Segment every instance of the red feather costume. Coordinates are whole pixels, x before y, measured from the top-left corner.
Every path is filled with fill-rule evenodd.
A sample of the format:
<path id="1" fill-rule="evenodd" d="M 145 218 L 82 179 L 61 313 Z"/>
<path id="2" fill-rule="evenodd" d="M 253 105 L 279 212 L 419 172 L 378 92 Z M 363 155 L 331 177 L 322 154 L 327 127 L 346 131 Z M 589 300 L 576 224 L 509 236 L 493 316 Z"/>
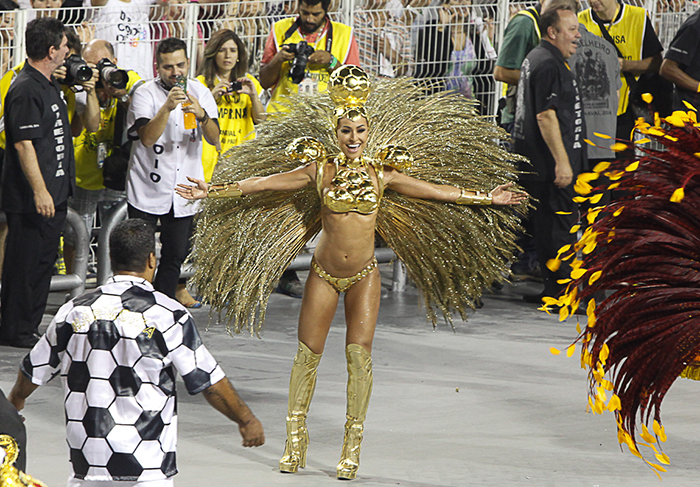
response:
<path id="1" fill-rule="evenodd" d="M 638 142 L 645 156 L 636 162 L 622 161 L 598 164 L 593 173 L 582 174 L 576 182 L 579 201 L 590 200 L 595 204 L 605 186 L 595 185 L 603 173 L 612 181 L 607 187 L 624 195 L 607 206 L 592 209 L 584 216 L 590 224 L 574 247 L 561 248 L 558 258 L 547 263 L 557 267 L 562 260 L 572 260 L 571 281 L 564 296 L 547 304 L 560 306 L 560 317 L 564 319 L 583 302 L 588 304 L 588 325 L 580 334 L 582 366 L 588 368 L 590 385 L 589 403 L 594 412 L 614 411 L 617 419 L 619 441 L 628 445 L 632 453 L 643 458 L 638 449 L 639 444 L 652 448 L 658 461 L 668 465 L 668 458 L 657 446 L 666 439 L 661 422 L 660 407 L 666 394 L 678 376 L 700 379 L 700 132 L 694 112 L 676 112 L 661 125 L 638 124 L 637 129 L 647 137 Z M 642 147 L 653 138 L 666 148 L 661 151 Z M 665 471 L 664 466 L 643 460 L 657 471 Z M 654 435 L 646 427 L 652 422 Z"/>

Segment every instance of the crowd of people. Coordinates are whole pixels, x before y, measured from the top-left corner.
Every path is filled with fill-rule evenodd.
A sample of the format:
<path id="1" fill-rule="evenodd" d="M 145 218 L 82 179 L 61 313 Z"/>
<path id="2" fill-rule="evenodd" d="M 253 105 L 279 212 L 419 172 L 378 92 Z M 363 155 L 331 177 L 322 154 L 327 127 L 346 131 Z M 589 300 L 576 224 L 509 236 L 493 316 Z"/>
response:
<path id="1" fill-rule="evenodd" d="M 159 377 L 149 385 L 170 390 L 176 369 L 183 376 L 189 393 L 204 392 L 211 405 L 239 424 L 245 447 L 263 443 L 262 428 L 200 341 L 186 308 L 201 306 L 180 278 L 181 265 L 189 255 L 200 198 L 295 190 L 314 184 L 323 203 L 320 217 L 324 231 L 317 247 L 305 290 L 292 270 L 281 275 L 279 290 L 304 299 L 299 320 L 299 346 L 290 381 L 287 442 L 279 470 L 292 473 L 305 466 L 308 437 L 305 421 L 325 340 L 341 292 L 346 292 L 348 383 L 348 421 L 338 477 L 351 480 L 357 474 L 362 428 L 372 387 L 371 348 L 379 302 L 377 262 L 373 257 L 375 221 L 385 187 L 410 197 L 458 204 L 523 206 L 528 194 L 513 191 L 512 183 L 467 190 L 455 184 L 431 184 L 405 175 L 397 167 L 363 162 L 370 121 L 361 95 L 344 93 L 336 97 L 334 136 L 341 153 L 333 163 L 321 163 L 323 150 L 309 140 L 295 147 L 309 165 L 273 176 L 210 185 L 222 153 L 256 138 L 256 126 L 295 108 L 289 102 L 298 93 L 314 96 L 327 92 L 343 76 L 365 86 L 371 78 L 413 77 L 428 82 L 417 84 L 425 97 L 444 92 L 490 106 L 495 80 L 508 84 L 499 123 L 511 136 L 521 185 L 535 200 L 525 223 L 520 264 L 535 262 L 544 283 L 543 292 L 525 299 L 536 302 L 559 295 L 570 272 L 568 264 L 551 265 L 560 248 L 576 240 L 571 228 L 581 214 L 573 191 L 577 176 L 609 158 L 634 158 L 633 129 L 651 109 L 666 110 L 660 103 L 645 107 L 635 98 L 643 87 L 663 87 L 663 79 L 676 85 L 671 110 L 698 106 L 698 13 L 689 17 L 665 51 L 645 10 L 616 0 L 594 0 L 581 12 L 574 0 L 548 0 L 514 14 L 496 51 L 490 19 L 467 0 L 405 1 L 371 1 L 354 16 L 355 29 L 330 17 L 340 4 L 325 0 L 267 3 L 270 25 L 265 43 L 249 46 L 236 31 L 263 12 L 261 2 L 240 2 L 233 21 L 198 31 L 194 51 L 185 43 L 180 2 L 160 6 L 159 17 L 168 29 L 150 32 L 151 1 L 92 0 L 99 13 L 74 27 L 65 27 L 59 6 L 32 2 L 32 8 L 56 8 L 56 15 L 37 15 L 25 30 L 26 62 L 7 68 L 0 84 L 2 179 L 0 205 L 7 218 L 0 230 L 4 244 L 1 293 L 0 345 L 34 349 L 24 362 L 8 403 L 20 410 L 33 389 L 49 380 L 60 367 L 68 376 L 66 396 L 86 394 L 69 379 L 72 372 L 105 381 L 86 364 L 107 342 L 112 355 L 146 333 L 150 356 L 160 358 L 160 368 L 144 371 L 125 366 L 119 397 L 135 398 L 133 376 Z M 129 221 L 116 229 L 110 243 L 114 277 L 108 284 L 65 305 L 43 337 L 38 334 L 61 236 L 65 238 L 64 254 L 70 271 L 76 240 L 64 224 L 69 207 L 78 213 L 90 231 L 96 216 L 103 220 L 124 200 L 128 205 Z M 75 487 L 84 479 L 133 481 L 146 478 L 143 464 L 123 458 L 110 465 L 90 465 L 78 447 L 71 448 Z M 151 478 L 168 479 L 175 473 L 173 429 L 165 428 L 152 438 L 163 446 Z M 111 319 L 124 311 L 140 315 L 116 327 L 100 325 L 96 303 L 116 295 L 122 304 Z M 137 406 L 170 424 L 172 413 L 165 404 Z M 168 310 L 168 320 L 148 321 L 152 305 Z M 80 352 L 64 353 L 69 340 L 89 342 Z M 160 222 L 161 254 L 156 262 L 154 236 Z M 188 78 L 192 61 L 198 66 L 198 77 Z M 0 8 L 15 9 L 12 0 L 0 0 Z M 73 417 L 66 399 L 67 422 L 85 420 Z M 613 153 L 610 140 L 622 141 L 622 148 Z M 180 356 L 181 346 L 197 353 Z"/>
<path id="2" fill-rule="evenodd" d="M 495 85 L 490 75 L 496 56 L 494 35 L 495 5 L 472 5 L 471 0 L 368 0 L 356 3 L 352 23 L 362 58 L 360 62 L 370 73 L 384 77 L 409 76 L 439 80 L 436 89 L 456 90 L 479 100 L 487 110 L 493 105 Z M 298 11 L 298 1 L 244 1 L 221 4 L 213 2 L 199 2 L 196 32 L 189 33 L 185 17 L 185 2 L 181 0 L 167 2 L 147 1 L 131 2 L 95 0 L 76 4 L 65 2 L 32 3 L 29 17 L 51 15 L 71 26 L 84 44 L 95 38 L 108 40 L 114 44 L 116 57 L 146 80 L 157 75 L 151 63 L 156 42 L 170 36 L 184 38 L 188 34 L 196 39 L 196 51 L 191 54 L 198 67 L 202 64 L 205 41 L 218 29 L 232 29 L 246 44 L 248 54 L 247 69 L 256 76 L 261 67 L 267 36 L 273 23 Z M 13 52 L 13 9 L 30 7 L 8 0 L 0 4 L 4 21 L 0 28 L 4 35 L 0 41 L 0 49 L 7 68 Z M 334 1 L 329 6 L 329 13 L 335 20 L 344 17 L 340 2 Z"/>

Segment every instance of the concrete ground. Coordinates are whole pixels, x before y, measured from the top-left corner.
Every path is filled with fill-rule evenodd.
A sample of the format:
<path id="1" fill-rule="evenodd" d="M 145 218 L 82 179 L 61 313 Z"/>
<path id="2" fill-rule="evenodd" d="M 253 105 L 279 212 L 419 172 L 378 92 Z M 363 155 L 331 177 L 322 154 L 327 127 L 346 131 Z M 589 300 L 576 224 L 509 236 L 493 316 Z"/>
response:
<path id="1" fill-rule="evenodd" d="M 586 412 L 586 374 L 579 366 L 578 357 L 552 356 L 549 347 L 565 348 L 575 336 L 575 319 L 562 323 L 520 300 L 523 293 L 539 290 L 534 283 L 517 283 L 484 298 L 485 306 L 452 329 L 442 323 L 435 331 L 427 322 L 415 288 L 399 295 L 385 289 L 374 345 L 374 390 L 367 419 L 359 474 L 353 485 L 368 486 L 441 487 L 454 486 L 659 486 L 659 479 L 643 462 L 618 447 L 613 414 L 598 416 Z M 210 407 L 201 395 L 189 397 L 180 383 L 177 487 L 226 486 L 322 486 L 338 484 L 334 474 L 342 443 L 345 400 L 344 320 L 340 309 L 330 333 L 308 422 L 311 436 L 307 468 L 295 475 L 279 473 L 276 468 L 284 446 L 288 377 L 296 347 L 296 320 L 301 300 L 273 294 L 262 339 L 245 336 L 229 336 L 221 325 L 213 323 L 207 331 L 208 309 L 194 311 L 204 341 L 263 424 L 268 442 L 258 449 L 243 449 L 236 426 Z M 52 486 L 64 485 L 69 469 L 59 380 L 55 380 L 32 394 L 24 411 L 29 438 L 28 472 Z M 700 484 L 698 383 L 680 379 L 669 393 L 662 410 L 668 438 L 665 450 L 672 463 L 663 477 L 665 486 L 692 486 Z M 0 387 L 8 393 L 24 351 L 4 347 L 0 349 Z M 388 287 L 390 270 L 382 269 Z"/>

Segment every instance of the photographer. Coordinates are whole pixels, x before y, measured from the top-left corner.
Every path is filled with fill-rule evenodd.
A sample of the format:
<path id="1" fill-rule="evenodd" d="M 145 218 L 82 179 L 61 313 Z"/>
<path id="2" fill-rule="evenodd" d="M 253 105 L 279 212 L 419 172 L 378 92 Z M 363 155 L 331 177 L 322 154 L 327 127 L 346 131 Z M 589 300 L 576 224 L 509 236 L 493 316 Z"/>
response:
<path id="1" fill-rule="evenodd" d="M 7 218 L 8 232 L 0 301 L 2 308 L 2 321 L 0 325 L 0 344 L 30 349 L 38 339 L 37 333 L 47 301 L 53 267 L 57 253 L 61 231 L 67 214 L 67 199 L 71 196 L 74 177 L 73 149 L 66 104 L 58 84 L 52 73 L 63 64 L 69 52 L 68 43 L 63 23 L 49 16 L 30 21 L 25 32 L 27 60 L 24 67 L 8 91 L 4 101 L 6 137 L 6 151 L 2 177 L 2 193 L 1 204 Z"/>
<path id="2" fill-rule="evenodd" d="M 258 81 L 245 70 L 248 63 L 248 55 L 244 44 L 232 30 L 222 29 L 212 34 L 204 52 L 204 61 L 200 67 L 197 79 L 210 89 L 218 106 L 220 135 L 220 148 L 204 142 L 202 157 L 205 181 L 210 181 L 219 153 L 223 154 L 229 149 L 240 144 L 244 141 L 255 137 L 254 125 L 265 120 L 265 112 L 258 95 L 262 90 Z"/>
<path id="3" fill-rule="evenodd" d="M 122 201 L 126 198 L 125 183 L 128 156 L 124 158 L 122 167 L 113 167 L 112 163 L 119 163 L 111 158 L 115 144 L 121 152 L 125 132 L 124 127 L 130 98 L 143 81 L 134 70 L 123 71 L 117 68 L 117 61 L 112 44 L 104 40 L 94 39 L 83 49 L 83 58 L 88 64 L 98 67 L 98 80 L 97 87 L 93 92 L 78 94 L 76 110 L 82 121 L 97 116 L 96 122 L 84 127 L 74 141 L 76 174 L 76 185 L 75 192 L 68 205 L 83 218 L 89 234 L 92 229 L 95 212 L 99 211 L 100 222 Z M 64 234 L 64 255 L 68 274 L 72 272 L 75 252 L 75 237 L 72 228 L 66 227 Z M 116 142 L 114 136 L 123 134 Z M 115 176 L 122 176 L 120 180 Z"/>
<path id="4" fill-rule="evenodd" d="M 359 50 L 351 27 L 341 23 L 331 21 L 327 14 L 331 0 L 300 0 L 297 16 L 283 19 L 273 24 L 265 46 L 259 77 L 261 86 L 265 89 L 274 87 L 268 111 L 273 112 L 286 110 L 278 102 L 291 93 L 317 93 L 326 91 L 330 73 L 343 64 L 359 65 Z M 303 77 L 292 77 L 290 71 L 295 63 Z"/>

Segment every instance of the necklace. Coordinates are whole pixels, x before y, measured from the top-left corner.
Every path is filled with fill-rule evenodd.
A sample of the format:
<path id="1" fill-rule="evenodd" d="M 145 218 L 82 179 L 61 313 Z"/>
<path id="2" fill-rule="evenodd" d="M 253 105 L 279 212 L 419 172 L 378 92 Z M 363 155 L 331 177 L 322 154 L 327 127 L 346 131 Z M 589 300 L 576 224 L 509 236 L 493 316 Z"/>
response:
<path id="1" fill-rule="evenodd" d="M 364 160 L 363 156 L 353 159 L 349 159 L 346 155 L 341 153 L 337 157 L 338 165 L 350 169 L 356 169 L 362 167 L 366 167 L 367 165 Z"/>

